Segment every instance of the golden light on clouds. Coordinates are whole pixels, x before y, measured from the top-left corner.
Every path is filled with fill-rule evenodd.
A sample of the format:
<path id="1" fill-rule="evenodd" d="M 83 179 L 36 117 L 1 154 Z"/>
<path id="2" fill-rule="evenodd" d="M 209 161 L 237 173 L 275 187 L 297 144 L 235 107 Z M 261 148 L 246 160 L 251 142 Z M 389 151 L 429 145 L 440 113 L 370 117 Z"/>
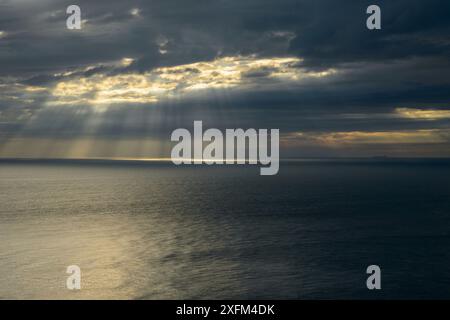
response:
<path id="1" fill-rule="evenodd" d="M 306 132 L 298 132 L 290 134 L 285 137 L 285 141 L 288 143 L 293 143 L 297 142 L 304 143 L 312 143 L 321 145 L 334 146 L 357 144 L 409 144 L 432 143 L 447 143 L 450 139 L 450 130 L 436 129 L 427 129 L 423 130 L 393 131 L 371 131 L 367 132 L 361 131 L 339 132 L 322 133 Z"/>
<path id="2" fill-rule="evenodd" d="M 450 119 L 450 110 L 417 109 L 409 108 L 397 108 L 396 113 L 402 117 L 413 119 L 438 120 L 441 119 Z"/>
<path id="3" fill-rule="evenodd" d="M 76 80 L 63 81 L 58 83 L 52 92 L 52 96 L 58 98 L 50 103 L 58 105 L 61 104 L 90 104 L 95 105 L 102 104 L 125 103 L 148 103 L 158 101 L 155 94 L 165 89 L 157 84 L 150 82 L 146 75 L 131 74 L 133 75 L 122 75 L 112 76 L 96 75 L 89 78 L 80 78 Z"/>
<path id="4" fill-rule="evenodd" d="M 130 65 L 134 62 L 134 59 L 130 58 L 123 58 L 121 61 L 121 65 L 125 67 L 129 66 Z"/>
<path id="5" fill-rule="evenodd" d="M 26 86 L 25 89 L 25 91 L 30 92 L 42 92 L 47 90 L 47 88 L 38 86 Z"/>
<path id="6" fill-rule="evenodd" d="M 152 103 L 161 99 L 202 90 L 241 87 L 250 87 L 258 85 L 258 79 L 285 81 L 297 81 L 302 79 L 326 77 L 336 72 L 332 69 L 319 72 L 306 72 L 297 66 L 302 60 L 294 57 L 270 58 L 261 59 L 254 56 L 221 57 L 210 61 L 167 67 L 157 68 L 142 74 L 135 73 L 115 75 L 107 75 L 99 74 L 88 77 L 72 78 L 60 81 L 52 90 L 53 100 L 48 103 L 52 105 L 77 104 L 88 104 L 93 106 L 120 103 Z M 130 58 L 124 58 L 120 61 L 122 66 L 129 66 L 134 60 Z"/>

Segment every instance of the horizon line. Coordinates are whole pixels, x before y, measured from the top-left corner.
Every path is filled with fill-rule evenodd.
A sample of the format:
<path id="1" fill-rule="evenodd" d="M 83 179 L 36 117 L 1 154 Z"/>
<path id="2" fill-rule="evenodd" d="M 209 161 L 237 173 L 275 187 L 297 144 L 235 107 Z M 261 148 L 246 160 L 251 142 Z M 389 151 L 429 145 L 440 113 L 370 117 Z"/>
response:
<path id="1" fill-rule="evenodd" d="M 144 163 L 157 162 L 174 162 L 171 158 L 164 157 L 158 158 L 143 158 L 121 157 L 92 157 L 80 158 L 36 157 L 4 157 L 0 156 L 0 161 L 81 161 L 87 161 L 127 162 L 140 162 Z M 416 156 L 398 157 L 400 156 L 390 156 L 382 155 L 382 156 L 338 157 L 293 157 L 279 158 L 279 161 L 287 162 L 292 161 L 307 161 L 330 160 L 450 160 L 450 157 L 438 157 Z M 189 159 L 182 159 L 189 161 L 201 160 L 199 159 L 191 158 Z M 211 161 L 214 159 L 200 159 L 203 161 Z M 226 158 L 221 160 L 226 164 Z M 238 159 L 234 159 L 234 161 L 238 161 Z M 245 159 L 245 161 L 249 161 L 249 159 Z"/>

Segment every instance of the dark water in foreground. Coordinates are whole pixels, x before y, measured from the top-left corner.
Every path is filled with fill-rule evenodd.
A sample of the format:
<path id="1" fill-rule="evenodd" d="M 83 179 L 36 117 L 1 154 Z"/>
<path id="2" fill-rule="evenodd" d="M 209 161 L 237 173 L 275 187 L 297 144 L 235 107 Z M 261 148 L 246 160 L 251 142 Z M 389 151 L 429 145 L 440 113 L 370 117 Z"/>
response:
<path id="1" fill-rule="evenodd" d="M 279 176 L 261 177 L 257 167 L 176 167 L 170 164 L 152 164 L 0 163 L 0 298 L 55 299 L 105 298 L 136 299 L 300 298 L 450 298 L 450 165 L 426 163 L 300 163 L 282 164 Z M 375 292 L 366 290 L 366 266 L 377 263 L 382 268 L 382 291 Z M 70 291 L 65 288 L 66 266 L 78 264 L 82 271 L 82 290 Z"/>

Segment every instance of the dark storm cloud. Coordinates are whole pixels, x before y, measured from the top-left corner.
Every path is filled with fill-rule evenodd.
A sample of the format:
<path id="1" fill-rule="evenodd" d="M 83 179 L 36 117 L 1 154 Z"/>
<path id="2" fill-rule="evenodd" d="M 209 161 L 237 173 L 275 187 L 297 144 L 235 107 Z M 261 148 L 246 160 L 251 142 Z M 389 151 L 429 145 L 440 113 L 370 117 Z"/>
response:
<path id="1" fill-rule="evenodd" d="M 86 20 L 86 30 L 78 33 L 65 29 L 65 9 L 68 4 L 63 1 L 45 1 L 37 3 L 30 1 L 8 1 L 2 6 L 0 29 L 11 33 L 2 46 L 9 49 L 1 54 L 2 74 L 59 68 L 108 61 L 131 55 L 140 59 L 136 65 L 142 68 L 158 65 L 174 65 L 210 59 L 218 55 L 255 54 L 261 55 L 296 54 L 305 59 L 305 64 L 316 67 L 322 65 L 334 65 L 345 62 L 374 61 L 433 55 L 446 56 L 449 52 L 449 20 L 446 13 L 450 11 L 450 2 L 441 0 L 424 1 L 376 1 L 382 7 L 383 29 L 375 32 L 365 29 L 366 9 L 371 1 L 333 1 L 329 0 L 311 1 L 291 0 L 273 1 L 269 0 L 229 1 L 190 0 L 186 1 L 167 0 L 163 1 L 77 1 L 82 9 L 82 18 Z M 166 39 L 168 54 L 163 56 L 158 53 L 158 38 Z M 136 16 L 130 13 L 133 8 L 140 10 Z"/>
<path id="2" fill-rule="evenodd" d="M 290 49 L 306 58 L 308 62 L 313 65 L 334 64 L 359 61 L 386 61 L 394 59 L 404 59 L 412 57 L 439 56 L 448 58 L 450 51 L 449 33 L 450 27 L 448 16 L 450 5 L 449 1 L 435 0 L 425 2 L 418 0 L 414 1 L 326 1 L 315 2 L 308 9 L 309 14 L 298 27 L 298 35 L 291 45 Z M 367 6 L 374 3 L 382 7 L 382 29 L 376 32 L 360 27 L 365 21 L 361 14 Z"/>
<path id="3" fill-rule="evenodd" d="M 167 133 L 179 126 L 188 126 L 194 120 L 202 119 L 214 127 L 278 127 L 284 132 L 309 131 L 317 132 L 358 130 L 363 131 L 438 129 L 449 128 L 448 118 L 431 122 L 425 119 L 408 119 L 392 116 L 397 108 L 450 109 L 450 2 L 444 0 L 352 1 L 256 0 L 236 1 L 214 0 L 169 0 L 159 1 L 79 0 L 75 2 L 82 8 L 83 30 L 66 30 L 66 8 L 73 2 L 50 0 L 0 1 L 0 30 L 6 34 L 0 38 L 0 135 L 58 136 L 96 135 L 112 138 L 122 136 L 149 136 L 167 137 Z M 214 89 L 207 94 L 166 101 L 159 101 L 150 105 L 118 104 L 99 113 L 83 105 L 42 108 L 51 97 L 49 91 L 24 91 L 27 85 L 51 89 L 59 82 L 95 77 L 147 72 L 160 66 L 176 66 L 223 57 L 248 56 L 263 58 L 295 56 L 303 60 L 293 67 L 303 72 L 337 70 L 335 75 L 296 83 L 273 82 L 269 79 L 273 69 L 265 67 L 243 73 L 241 77 L 256 84 L 253 88 Z M 382 30 L 371 31 L 366 28 L 366 7 L 376 3 L 382 8 Z M 119 65 L 122 58 L 135 59 L 130 65 Z"/>

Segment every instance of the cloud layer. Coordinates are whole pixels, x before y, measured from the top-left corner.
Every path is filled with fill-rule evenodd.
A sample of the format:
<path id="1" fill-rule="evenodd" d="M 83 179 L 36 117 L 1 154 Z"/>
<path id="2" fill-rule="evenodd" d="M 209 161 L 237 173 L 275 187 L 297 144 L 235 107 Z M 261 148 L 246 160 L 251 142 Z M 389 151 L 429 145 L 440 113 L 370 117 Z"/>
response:
<path id="1" fill-rule="evenodd" d="M 171 130 L 180 127 L 192 127 L 193 120 L 202 120 L 206 126 L 221 128 L 279 128 L 283 139 L 282 156 L 365 156 L 380 155 L 423 156 L 448 156 L 450 152 L 450 73 L 450 3 L 444 0 L 376 1 L 382 10 L 382 30 L 370 31 L 365 26 L 369 1 L 293 0 L 260 0 L 238 1 L 211 0 L 119 1 L 78 1 L 82 14 L 82 30 L 68 30 L 65 25 L 67 4 L 54 0 L 2 0 L 0 7 L 0 156 L 111 157 L 165 157 L 170 147 L 169 138 Z"/>

